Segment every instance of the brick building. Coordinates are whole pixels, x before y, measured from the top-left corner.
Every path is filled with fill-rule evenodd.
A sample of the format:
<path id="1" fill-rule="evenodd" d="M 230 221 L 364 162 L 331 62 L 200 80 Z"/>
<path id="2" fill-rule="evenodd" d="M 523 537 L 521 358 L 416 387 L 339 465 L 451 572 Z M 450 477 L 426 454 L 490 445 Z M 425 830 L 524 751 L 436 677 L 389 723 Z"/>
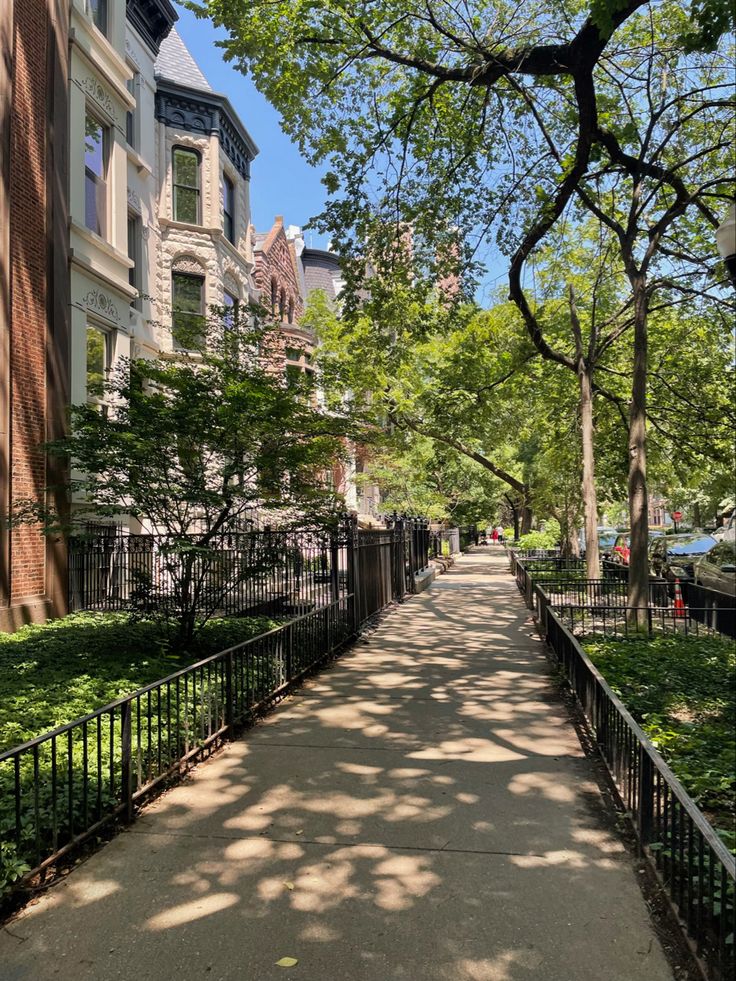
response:
<path id="1" fill-rule="evenodd" d="M 45 456 L 42 443 L 63 434 L 69 387 L 69 333 L 67 203 L 68 169 L 68 78 L 69 14 L 66 0 L 4 0 L 0 5 L 0 344 L 0 514 L 4 517 L 19 500 L 42 498 L 44 487 L 54 479 L 56 463 Z M 43 538 L 36 527 L 24 526 L 9 532 L 0 524 L 0 629 L 7 630 L 66 611 L 66 562 L 62 543 Z"/>
<path id="2" fill-rule="evenodd" d="M 255 263 L 255 280 L 261 303 L 275 323 L 279 325 L 280 343 L 275 355 L 279 368 L 288 371 L 311 371 L 311 362 L 315 341 L 314 335 L 299 326 L 299 321 L 304 311 L 304 283 L 295 240 L 287 236 L 282 216 L 276 216 L 273 226 L 266 234 L 251 230 Z"/>

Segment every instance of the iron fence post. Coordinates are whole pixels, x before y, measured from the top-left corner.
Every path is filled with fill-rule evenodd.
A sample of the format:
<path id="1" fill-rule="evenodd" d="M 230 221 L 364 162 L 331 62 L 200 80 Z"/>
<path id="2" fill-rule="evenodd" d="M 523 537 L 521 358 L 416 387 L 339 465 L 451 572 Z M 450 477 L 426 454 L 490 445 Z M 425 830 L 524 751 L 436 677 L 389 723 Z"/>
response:
<path id="1" fill-rule="evenodd" d="M 123 820 L 127 823 L 131 823 L 133 818 L 132 771 L 132 719 L 131 700 L 127 699 L 121 706 L 121 802 L 123 806 Z"/>
<path id="2" fill-rule="evenodd" d="M 234 710 L 233 685 L 234 666 L 233 663 L 233 652 L 229 651 L 226 658 L 225 665 L 225 723 L 228 730 L 229 737 L 232 738 L 235 714 Z"/>
<path id="3" fill-rule="evenodd" d="M 653 821 L 653 803 L 654 799 L 653 786 L 653 774 L 654 770 L 652 761 L 642 744 L 639 744 L 639 779 L 638 812 L 639 835 L 642 845 L 647 845 L 651 840 Z"/>

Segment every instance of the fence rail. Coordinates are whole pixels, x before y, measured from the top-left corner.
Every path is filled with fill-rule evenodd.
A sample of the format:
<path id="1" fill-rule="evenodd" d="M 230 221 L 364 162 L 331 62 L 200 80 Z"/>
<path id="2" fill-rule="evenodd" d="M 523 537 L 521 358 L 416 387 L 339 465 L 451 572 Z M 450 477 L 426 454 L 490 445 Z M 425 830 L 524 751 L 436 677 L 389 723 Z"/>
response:
<path id="1" fill-rule="evenodd" d="M 733 978 L 734 965 L 735 897 L 736 864 L 731 854 L 644 733 L 585 653 L 560 611 L 549 609 L 546 618 L 547 638 L 590 725 L 624 806 L 631 817 L 644 852 L 676 909 L 697 953 L 706 965 L 710 976 L 719 981 Z M 617 607 L 614 612 L 626 622 L 626 612 Z"/>
<path id="2" fill-rule="evenodd" d="M 72 538 L 69 550 L 69 610 L 148 610 L 178 605 L 185 589 L 198 589 L 202 605 L 224 615 L 301 613 L 333 601 L 346 591 L 347 530 L 343 528 L 332 534 L 320 530 L 280 531 L 267 530 L 219 535 L 205 547 L 199 546 L 197 537 L 122 534 Z"/>
<path id="3" fill-rule="evenodd" d="M 262 708 L 349 640 L 354 634 L 355 615 L 353 594 L 349 594 L 270 631 L 193 664 L 64 726 L 0 753 L 0 795 L 14 804 L 0 813 L 0 838 L 30 870 L 25 878 L 51 864 L 118 817 L 131 821 L 134 805 L 166 779 L 179 774 L 246 723 Z"/>

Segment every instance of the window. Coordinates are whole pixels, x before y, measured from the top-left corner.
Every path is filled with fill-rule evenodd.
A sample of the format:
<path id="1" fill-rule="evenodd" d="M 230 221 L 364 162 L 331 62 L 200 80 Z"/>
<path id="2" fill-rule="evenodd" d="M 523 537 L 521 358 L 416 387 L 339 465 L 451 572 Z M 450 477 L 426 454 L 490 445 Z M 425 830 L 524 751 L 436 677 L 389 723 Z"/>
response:
<path id="1" fill-rule="evenodd" d="M 276 317 L 277 307 L 277 286 L 275 278 L 272 278 L 271 283 L 271 310 L 272 316 Z"/>
<path id="2" fill-rule="evenodd" d="M 175 348 L 187 350 L 201 344 L 204 324 L 203 307 L 204 277 L 174 272 L 172 276 L 172 331 Z"/>
<path id="3" fill-rule="evenodd" d="M 141 258 L 142 260 L 140 217 L 129 211 L 127 225 L 128 257 L 136 264 L 129 269 L 129 284 L 140 294 L 142 287 L 142 279 L 141 275 L 142 269 Z M 132 304 L 136 309 L 140 309 L 140 295 L 133 300 Z"/>
<path id="4" fill-rule="evenodd" d="M 85 225 L 97 234 L 103 237 L 107 236 L 107 178 L 109 147 L 109 129 L 88 113 L 85 118 Z"/>
<path id="5" fill-rule="evenodd" d="M 85 9 L 87 14 L 92 20 L 95 25 L 103 34 L 107 35 L 108 7 L 108 0 L 85 0 Z"/>
<path id="6" fill-rule="evenodd" d="M 293 323 L 294 317 L 294 313 L 295 305 L 293 297 L 289 299 L 288 312 L 288 323 Z"/>
<path id="7" fill-rule="evenodd" d="M 194 224 L 200 224 L 200 158 L 198 152 L 176 146 L 173 150 L 173 220 Z"/>
<path id="8" fill-rule="evenodd" d="M 285 309 L 285 302 L 286 304 L 285 294 L 284 290 L 281 290 L 279 304 L 279 318 L 282 323 L 284 321 Z"/>
<path id="9" fill-rule="evenodd" d="M 104 386 L 110 366 L 110 335 L 95 326 L 87 325 L 86 356 L 86 378 L 87 398 L 89 402 L 101 404 L 104 397 Z"/>
<path id="10" fill-rule="evenodd" d="M 235 244 L 235 224 L 234 220 L 235 212 L 235 187 L 232 181 L 225 175 L 223 175 L 223 228 L 225 236 L 231 243 Z"/>
<path id="11" fill-rule="evenodd" d="M 138 108 L 136 104 L 136 107 L 126 112 L 126 141 L 130 147 L 137 150 L 139 148 L 138 144 L 137 123 Z M 126 86 L 128 91 L 137 101 L 139 90 L 139 75 L 136 71 L 131 79 L 127 79 Z"/>
<path id="12" fill-rule="evenodd" d="M 239 307 L 239 301 L 237 297 L 225 290 L 224 295 L 224 324 L 226 328 L 232 330 L 237 326 Z"/>

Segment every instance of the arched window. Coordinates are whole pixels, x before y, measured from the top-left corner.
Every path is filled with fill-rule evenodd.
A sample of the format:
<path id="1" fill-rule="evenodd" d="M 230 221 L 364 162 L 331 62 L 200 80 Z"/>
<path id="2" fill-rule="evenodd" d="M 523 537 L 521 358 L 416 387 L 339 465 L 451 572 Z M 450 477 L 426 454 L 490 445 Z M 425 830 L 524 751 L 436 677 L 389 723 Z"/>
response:
<path id="1" fill-rule="evenodd" d="M 276 317 L 277 309 L 277 285 L 275 277 L 271 279 L 271 310 L 272 316 Z"/>
<path id="2" fill-rule="evenodd" d="M 294 299 L 292 296 L 289 301 L 288 310 L 288 323 L 292 324 L 294 320 L 294 312 L 295 306 Z"/>
<path id="3" fill-rule="evenodd" d="M 280 293 L 279 310 L 279 317 L 282 323 L 284 320 L 286 302 L 286 298 L 285 291 L 282 289 Z"/>

